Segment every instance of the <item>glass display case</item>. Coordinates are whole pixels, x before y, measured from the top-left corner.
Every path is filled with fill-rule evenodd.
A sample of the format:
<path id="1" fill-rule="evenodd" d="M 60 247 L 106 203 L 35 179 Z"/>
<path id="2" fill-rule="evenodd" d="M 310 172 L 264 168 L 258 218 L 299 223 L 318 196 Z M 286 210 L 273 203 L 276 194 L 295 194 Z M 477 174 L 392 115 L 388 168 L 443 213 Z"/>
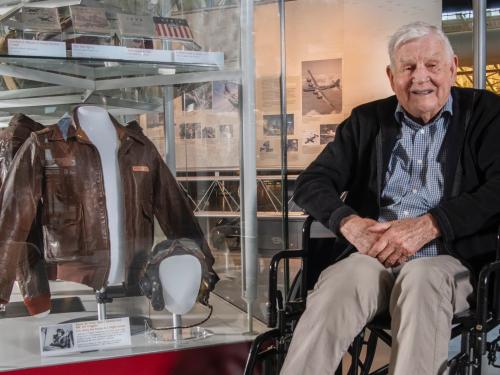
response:
<path id="1" fill-rule="evenodd" d="M 250 25 L 254 2 L 226 2 L 203 7 L 187 1 L 81 1 L 49 3 L 36 1 L 4 1 L 0 13 L 0 136 L 1 198 L 0 325 L 5 333 L 0 341 L 2 370 L 14 370 L 59 364 L 77 363 L 81 366 L 102 359 L 219 345 L 236 348 L 238 366 L 243 367 L 249 340 L 265 326 L 243 310 L 229 303 L 222 281 L 242 278 L 241 268 L 232 270 L 226 245 L 231 236 L 225 232 L 214 240 L 212 234 L 220 229 L 199 212 L 227 211 L 227 201 L 232 205 L 232 218 L 239 222 L 242 195 L 238 182 L 217 196 L 209 195 L 204 201 L 197 197 L 227 160 L 239 160 L 240 132 L 251 120 L 242 118 L 242 108 L 248 97 L 243 77 L 246 67 L 241 58 L 241 24 Z M 213 145 L 213 160 L 195 159 L 187 169 L 181 142 L 201 143 Z M 211 122 L 189 121 L 181 116 L 213 110 Z M 240 179 L 240 162 L 231 163 L 229 177 Z M 239 238 L 232 246 L 240 254 Z"/>

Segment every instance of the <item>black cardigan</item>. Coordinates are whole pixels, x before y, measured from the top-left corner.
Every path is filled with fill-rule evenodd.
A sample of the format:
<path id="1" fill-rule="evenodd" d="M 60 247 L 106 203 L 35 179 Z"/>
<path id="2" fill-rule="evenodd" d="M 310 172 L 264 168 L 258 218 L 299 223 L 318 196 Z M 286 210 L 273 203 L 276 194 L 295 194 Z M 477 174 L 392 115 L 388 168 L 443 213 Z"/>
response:
<path id="1" fill-rule="evenodd" d="M 496 234 L 500 216 L 500 97 L 487 91 L 453 87 L 451 91 L 453 99 L 453 116 L 444 141 L 447 152 L 447 159 L 444 171 L 444 195 L 439 205 L 429 211 L 437 221 L 447 250 L 475 271 L 486 261 L 493 259 L 496 247 Z M 335 251 L 341 251 L 347 244 L 339 234 L 339 223 L 345 217 L 356 212 L 359 216 L 377 219 L 379 214 L 382 183 L 400 126 L 393 117 L 398 102 L 394 95 L 388 98 L 364 104 L 352 110 L 352 114 L 338 127 L 335 140 L 327 145 L 321 153 L 298 178 L 294 198 L 297 204 L 341 237 L 337 242 Z M 348 192 L 344 203 L 340 198 L 340 193 Z"/>

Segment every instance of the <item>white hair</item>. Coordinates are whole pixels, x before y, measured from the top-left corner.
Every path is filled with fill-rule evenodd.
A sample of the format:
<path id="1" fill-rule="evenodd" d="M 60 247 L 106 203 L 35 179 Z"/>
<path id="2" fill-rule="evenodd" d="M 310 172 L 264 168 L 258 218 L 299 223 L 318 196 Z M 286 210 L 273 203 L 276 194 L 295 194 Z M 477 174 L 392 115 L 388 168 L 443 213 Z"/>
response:
<path id="1" fill-rule="evenodd" d="M 395 54 L 398 48 L 407 43 L 416 39 L 419 39 L 429 35 L 435 35 L 440 39 L 450 59 L 452 59 L 455 54 L 447 36 L 443 32 L 440 28 L 421 21 L 418 21 L 402 26 L 390 37 L 388 45 L 388 51 L 390 59 L 391 69 L 394 69 L 395 65 Z"/>

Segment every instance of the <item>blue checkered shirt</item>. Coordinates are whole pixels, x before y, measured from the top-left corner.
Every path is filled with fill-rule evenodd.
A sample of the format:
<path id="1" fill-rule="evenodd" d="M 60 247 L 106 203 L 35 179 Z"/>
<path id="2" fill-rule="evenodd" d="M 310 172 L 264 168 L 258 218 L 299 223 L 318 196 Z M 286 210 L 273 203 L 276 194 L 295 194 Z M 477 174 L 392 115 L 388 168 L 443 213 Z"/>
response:
<path id="1" fill-rule="evenodd" d="M 411 119 L 403 108 L 398 104 L 395 114 L 397 122 L 401 125 L 400 132 L 394 146 L 387 170 L 381 195 L 381 209 L 379 219 L 382 222 L 406 218 L 417 217 L 423 215 L 438 204 L 443 196 L 444 182 L 443 173 L 446 156 L 445 149 L 441 147 L 452 115 L 452 98 L 450 94 L 447 102 L 432 122 L 425 125 L 419 124 Z M 444 247 L 441 240 L 436 239 L 430 242 L 409 259 L 432 256 L 444 253 Z"/>

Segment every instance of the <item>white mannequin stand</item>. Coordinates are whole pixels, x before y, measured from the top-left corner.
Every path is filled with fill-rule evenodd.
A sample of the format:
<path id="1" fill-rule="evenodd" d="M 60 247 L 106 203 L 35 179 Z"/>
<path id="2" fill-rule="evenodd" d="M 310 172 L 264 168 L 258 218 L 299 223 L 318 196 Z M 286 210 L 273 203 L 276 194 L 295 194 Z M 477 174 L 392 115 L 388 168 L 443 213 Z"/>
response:
<path id="1" fill-rule="evenodd" d="M 173 326 L 178 327 L 182 326 L 182 315 L 190 311 L 196 302 L 202 278 L 202 272 L 201 265 L 198 259 L 191 255 L 178 255 L 168 257 L 161 261 L 159 268 L 159 275 L 163 293 L 165 308 L 173 314 Z M 173 341 L 177 341 L 207 336 L 205 333 L 201 334 L 198 326 L 198 330 L 184 330 L 181 328 L 174 329 L 172 337 Z"/>
<path id="2" fill-rule="evenodd" d="M 78 108 L 76 114 L 80 126 L 96 148 L 100 156 L 106 201 L 110 244 L 110 268 L 107 285 L 111 286 L 121 284 L 125 281 L 125 267 L 123 254 L 121 253 L 123 241 L 123 193 L 121 179 L 118 162 L 118 151 L 120 144 L 117 135 L 115 127 L 111 120 L 107 111 L 102 108 L 95 106 L 83 106 Z M 98 319 L 105 319 L 106 312 L 104 304 L 99 304 L 98 309 Z"/>

